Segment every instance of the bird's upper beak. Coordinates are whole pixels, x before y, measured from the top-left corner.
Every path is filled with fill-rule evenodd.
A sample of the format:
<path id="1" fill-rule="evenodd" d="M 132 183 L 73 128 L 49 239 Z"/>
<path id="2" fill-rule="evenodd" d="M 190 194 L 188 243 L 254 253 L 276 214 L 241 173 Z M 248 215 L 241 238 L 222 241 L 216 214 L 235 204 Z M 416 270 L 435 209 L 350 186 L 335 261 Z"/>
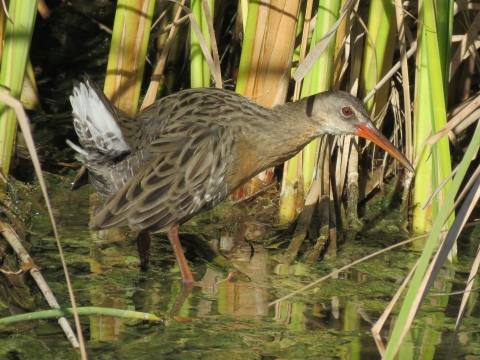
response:
<path id="1" fill-rule="evenodd" d="M 409 171 L 414 172 L 414 169 L 412 165 L 408 160 L 388 139 L 375 127 L 371 121 L 358 125 L 354 125 L 358 131 L 356 135 L 367 139 L 379 146 L 390 154 L 394 158 L 404 165 Z"/>

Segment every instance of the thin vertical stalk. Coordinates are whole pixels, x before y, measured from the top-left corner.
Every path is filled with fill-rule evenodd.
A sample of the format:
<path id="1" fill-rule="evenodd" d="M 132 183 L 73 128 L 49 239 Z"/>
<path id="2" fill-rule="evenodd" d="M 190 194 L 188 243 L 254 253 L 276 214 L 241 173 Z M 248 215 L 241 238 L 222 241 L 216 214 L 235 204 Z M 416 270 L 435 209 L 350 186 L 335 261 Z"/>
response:
<path id="1" fill-rule="evenodd" d="M 448 93 L 448 83 L 450 68 L 451 43 L 453 28 L 453 18 L 454 0 L 444 0 L 436 3 L 437 10 L 436 14 L 438 25 L 438 43 L 440 60 L 442 72 L 444 76 L 444 91 L 446 97 Z"/>
<path id="2" fill-rule="evenodd" d="M 370 4 L 368 26 L 364 54 L 363 66 L 361 76 L 361 88 L 364 94 L 369 93 L 376 85 L 379 79 L 383 77 L 392 66 L 393 55 L 395 48 L 395 43 L 394 39 L 396 31 L 395 14 L 394 6 L 390 0 L 372 0 Z M 384 87 L 375 93 L 375 98 L 368 101 L 365 105 L 367 110 L 373 117 L 377 115 L 386 104 L 388 97 L 388 87 Z"/>
<path id="3" fill-rule="evenodd" d="M 285 162 L 283 179 L 281 189 L 279 207 L 279 217 L 280 223 L 285 223 L 295 218 L 297 210 L 299 197 L 298 190 L 301 185 L 303 188 L 302 163 L 299 159 L 302 155 L 302 151 L 291 159 Z M 300 10 L 300 12 L 297 23 L 297 36 L 302 33 L 302 41 L 299 47 L 298 46 L 293 55 L 293 61 L 297 61 L 300 63 L 304 60 L 309 42 L 309 31 L 312 14 L 313 4 L 313 0 L 309 0 L 305 8 Z M 299 100 L 302 82 L 295 82 L 295 91 L 293 101 Z M 301 200 L 304 201 L 304 192 L 302 188 L 301 194 L 302 196 Z"/>
<path id="4" fill-rule="evenodd" d="M 311 71 L 307 74 L 301 93 L 301 98 L 311 95 L 330 89 L 334 72 L 333 63 L 334 61 L 335 41 L 331 41 L 325 50 L 315 63 Z M 317 14 L 317 20 L 311 43 L 312 48 L 322 38 L 333 25 L 337 21 L 341 5 L 341 1 L 329 1 L 321 0 L 319 3 L 319 10 Z M 315 156 L 318 150 L 318 138 L 306 146 L 303 150 L 303 168 L 304 188 L 305 192 L 310 186 L 315 170 Z"/>
<path id="5" fill-rule="evenodd" d="M 116 12 L 106 76 L 104 91 L 106 95 L 112 102 L 116 106 L 129 115 L 133 115 L 138 112 L 140 92 L 144 69 L 146 55 L 150 33 L 155 2 L 154 0 L 119 0 Z"/>
<path id="6" fill-rule="evenodd" d="M 394 4 L 389 0 L 372 0 L 370 4 L 364 53 L 362 70 L 360 76 L 360 88 L 362 94 L 367 94 L 376 86 L 378 81 L 388 72 L 392 65 L 393 55 L 395 48 L 395 35 L 396 31 L 395 10 Z M 381 112 L 387 104 L 389 93 L 388 86 L 384 86 L 377 91 L 374 98 L 370 99 L 365 105 L 367 111 L 373 118 Z M 349 182 L 348 203 L 348 220 L 351 226 L 357 226 L 361 223 L 358 218 L 357 207 L 359 190 L 356 184 Z"/>
<path id="7" fill-rule="evenodd" d="M 302 167 L 301 171 L 296 171 L 297 166 L 294 171 L 290 163 L 293 161 L 297 163 L 296 157 L 290 160 L 287 166 L 289 170 L 283 184 L 280 205 L 279 220 L 281 224 L 293 220 L 296 212 L 297 198 L 299 194 L 304 194 L 310 186 L 313 179 L 316 163 L 316 156 L 318 152 L 318 138 L 306 146 L 298 156 L 302 156 Z M 305 77 L 303 81 L 300 97 L 305 97 L 329 89 L 331 85 L 333 74 L 333 63 L 335 46 L 335 42 L 331 41 L 325 50 L 312 67 Z M 313 35 L 311 41 L 311 49 L 315 46 L 338 19 L 341 1 L 334 1 L 320 0 L 318 8 L 317 19 Z M 308 30 L 306 21 L 304 28 L 304 32 Z M 306 13 L 307 20 L 310 14 Z M 297 194 L 297 189 L 302 191 Z M 301 185 L 303 189 L 298 189 Z"/>
<path id="8" fill-rule="evenodd" d="M 191 31 L 191 52 L 190 56 L 191 74 L 191 88 L 204 87 L 210 87 L 210 81 L 211 71 L 204 57 L 197 37 L 194 31 Z M 204 38 L 209 50 L 211 50 L 211 40 L 207 22 L 202 6 L 202 0 L 192 0 L 191 5 L 191 9 Z M 213 17 L 213 0 L 208 0 L 209 8 Z"/>
<path id="9" fill-rule="evenodd" d="M 34 71 L 30 59 L 28 59 L 26 65 L 24 83 L 22 89 L 21 97 L 21 101 L 25 109 L 38 111 L 42 110 L 39 96 L 35 78 Z"/>
<path id="10" fill-rule="evenodd" d="M 301 0 L 273 0 L 267 3 L 254 1 L 250 2 L 248 11 L 247 26 L 245 32 L 238 74 L 236 91 L 250 98 L 263 105 L 270 107 L 285 102 L 288 86 L 288 82 L 294 48 L 296 22 Z M 234 198 L 241 198 L 247 191 L 251 193 L 257 190 L 261 182 L 270 182 L 273 178 L 273 170 L 268 170 L 258 176 L 234 194 Z"/>
<path id="11" fill-rule="evenodd" d="M 0 90 L 19 100 L 25 76 L 25 72 L 31 41 L 38 3 L 36 0 L 18 0 L 10 2 L 9 13 L 12 21 L 6 20 L 5 37 L 3 46 L 2 61 L 0 72 L 0 82 L 3 86 Z M 3 103 L 0 103 L 0 185 L 5 183 L 8 177 L 13 149 L 16 136 L 17 122 L 14 111 Z M 1 10 L 4 21 L 3 9 Z"/>
<path id="12" fill-rule="evenodd" d="M 174 76 L 168 76 L 165 80 L 164 73 L 165 68 L 167 65 L 167 58 L 170 63 L 175 63 L 184 46 L 179 46 L 179 41 L 177 34 L 179 29 L 175 24 L 177 23 L 183 10 L 181 6 L 186 2 L 184 0 L 179 3 L 180 6 L 172 6 L 169 10 L 166 17 L 162 19 L 164 24 L 168 22 L 173 23 L 168 33 L 162 36 L 157 39 L 157 45 L 161 52 L 155 63 L 152 76 L 140 110 L 142 110 L 152 104 L 156 99 L 158 93 L 165 83 L 172 85 L 177 78 L 174 74 L 168 74 Z"/>
<path id="13" fill-rule="evenodd" d="M 245 32 L 245 30 L 247 26 L 247 21 L 248 13 L 249 1 L 247 0 L 240 0 L 241 4 L 240 3 L 242 15 L 242 21 L 243 29 Z"/>
<path id="14" fill-rule="evenodd" d="M 416 153 L 419 159 L 416 171 L 414 199 L 414 204 L 420 204 L 415 207 L 413 215 L 413 232 L 420 235 L 429 232 L 445 200 L 445 195 L 449 188 L 450 182 L 438 193 L 434 201 L 423 210 L 421 208 L 436 188 L 451 172 L 450 154 L 448 140 L 446 136 L 431 147 L 420 148 L 426 137 L 436 132 L 446 124 L 445 81 L 448 81 L 448 75 L 442 72 L 447 69 L 440 60 L 439 42 L 434 4 L 432 0 L 419 1 L 419 15 L 420 19 L 418 35 L 417 80 L 417 85 L 415 97 L 416 110 L 414 116 Z M 447 222 L 446 227 L 450 226 L 454 219 L 453 214 Z M 450 260 L 454 259 L 455 255 L 451 254 Z"/>
<path id="15" fill-rule="evenodd" d="M 407 44 L 405 36 L 405 25 L 403 7 L 401 0 L 395 0 L 395 6 L 400 50 L 403 88 L 405 116 L 405 156 L 411 161 L 413 161 L 413 145 L 412 122 L 411 104 L 410 87 L 410 83 L 406 53 L 407 49 Z"/>

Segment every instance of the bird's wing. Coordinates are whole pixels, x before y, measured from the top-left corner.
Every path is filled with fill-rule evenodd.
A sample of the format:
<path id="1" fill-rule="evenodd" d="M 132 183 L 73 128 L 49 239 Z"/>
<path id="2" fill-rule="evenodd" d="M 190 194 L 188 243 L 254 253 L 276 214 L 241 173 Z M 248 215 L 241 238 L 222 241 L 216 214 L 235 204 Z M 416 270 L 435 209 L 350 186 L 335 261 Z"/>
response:
<path id="1" fill-rule="evenodd" d="M 229 131 L 224 127 L 212 123 L 198 122 L 186 124 L 181 132 L 163 134 L 149 144 L 148 151 L 153 155 L 153 159 L 147 162 L 119 191 L 108 198 L 103 206 L 99 208 L 90 223 L 92 229 L 110 228 L 128 225 L 131 229 L 141 231 L 166 231 L 175 225 L 187 220 L 205 209 L 213 207 L 228 195 L 228 189 L 225 180 L 225 161 L 233 145 L 233 137 L 224 135 Z"/>

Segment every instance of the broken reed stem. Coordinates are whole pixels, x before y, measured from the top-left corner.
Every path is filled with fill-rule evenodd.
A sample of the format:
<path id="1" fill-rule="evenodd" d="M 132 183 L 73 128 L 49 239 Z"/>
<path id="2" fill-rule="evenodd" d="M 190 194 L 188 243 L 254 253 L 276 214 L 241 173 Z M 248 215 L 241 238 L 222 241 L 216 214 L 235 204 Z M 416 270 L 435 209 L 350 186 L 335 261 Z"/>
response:
<path id="1" fill-rule="evenodd" d="M 155 101 L 161 77 L 163 74 L 167 60 L 170 48 L 173 42 L 177 28 L 178 27 L 174 25 L 179 23 L 181 13 L 183 9 L 180 5 L 175 16 L 174 20 L 170 29 L 169 34 L 161 55 L 155 65 L 154 69 L 148 89 L 141 106 L 141 110 L 152 104 Z M 185 2 L 184 0 L 181 3 L 182 6 Z"/>
<path id="2" fill-rule="evenodd" d="M 22 268 L 28 270 L 38 285 L 49 305 L 53 309 L 61 309 L 51 290 L 46 282 L 37 266 L 34 263 L 32 259 L 23 246 L 14 231 L 8 225 L 3 222 L 0 222 L 0 232 L 20 258 L 22 264 Z M 76 337 L 68 321 L 65 317 L 61 317 L 58 321 L 69 341 L 74 348 L 79 348 L 80 346 Z"/>

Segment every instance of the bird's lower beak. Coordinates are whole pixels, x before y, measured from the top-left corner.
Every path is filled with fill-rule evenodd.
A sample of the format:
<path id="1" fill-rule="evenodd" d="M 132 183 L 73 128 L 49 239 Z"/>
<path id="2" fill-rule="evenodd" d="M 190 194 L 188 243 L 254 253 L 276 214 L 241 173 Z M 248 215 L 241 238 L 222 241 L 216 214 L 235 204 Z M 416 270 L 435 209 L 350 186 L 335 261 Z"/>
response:
<path id="1" fill-rule="evenodd" d="M 367 123 L 359 125 L 354 125 L 358 131 L 356 135 L 367 139 L 379 146 L 390 154 L 394 158 L 404 165 L 409 171 L 413 172 L 414 168 L 408 160 L 388 139 L 375 127 L 371 121 L 368 121 Z"/>

